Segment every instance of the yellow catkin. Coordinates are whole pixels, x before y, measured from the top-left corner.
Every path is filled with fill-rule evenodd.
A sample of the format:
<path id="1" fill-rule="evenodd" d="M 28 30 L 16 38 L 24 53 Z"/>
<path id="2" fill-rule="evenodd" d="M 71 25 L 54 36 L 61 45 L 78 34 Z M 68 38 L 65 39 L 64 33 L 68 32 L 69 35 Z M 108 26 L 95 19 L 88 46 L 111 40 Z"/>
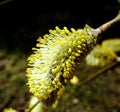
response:
<path id="1" fill-rule="evenodd" d="M 107 65 L 114 61 L 116 61 L 117 56 L 114 51 L 113 51 L 107 47 L 102 45 L 103 46 L 99 45 L 96 45 L 93 49 L 86 57 L 86 64 L 90 66 L 102 67 Z"/>
<path id="2" fill-rule="evenodd" d="M 76 30 L 73 27 L 70 32 L 65 26 L 63 29 L 56 27 L 55 30 L 49 30 L 49 34 L 44 35 L 43 38 L 41 37 L 38 38 L 36 48 L 33 49 L 34 53 L 28 57 L 28 66 L 27 71 L 26 69 L 28 79 L 28 83 L 27 83 L 30 89 L 30 92 L 34 94 L 44 105 L 50 107 L 54 105 L 60 98 L 64 89 L 63 89 L 67 82 L 68 81 L 74 76 L 78 67 L 80 63 L 94 46 L 96 43 L 96 37 L 90 34 L 91 28 L 87 25 L 84 29 L 80 29 Z"/>
<path id="3" fill-rule="evenodd" d="M 119 38 L 116 38 L 112 39 L 107 39 L 102 42 L 102 46 L 106 46 L 107 47 L 113 51 L 117 53 L 119 53 L 120 51 L 120 39 Z"/>

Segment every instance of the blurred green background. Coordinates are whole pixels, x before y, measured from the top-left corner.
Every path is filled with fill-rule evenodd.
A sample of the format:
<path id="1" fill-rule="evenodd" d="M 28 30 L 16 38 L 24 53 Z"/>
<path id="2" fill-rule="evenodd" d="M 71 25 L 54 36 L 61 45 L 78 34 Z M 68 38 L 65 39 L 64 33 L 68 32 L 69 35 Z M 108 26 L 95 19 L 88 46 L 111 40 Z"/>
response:
<path id="1" fill-rule="evenodd" d="M 85 24 L 87 24 L 94 28 L 98 27 L 104 23 L 114 18 L 117 14 L 119 9 L 120 9 L 120 5 L 119 0 L 103 0 L 105 1 L 97 0 L 80 0 L 82 1 L 76 0 L 72 1 L 66 0 L 50 0 L 52 1 L 44 0 L 39 1 L 35 0 L 12 0 L 3 4 L 1 3 L 6 0 L 2 0 L 0 3 L 0 111 L 3 111 L 3 109 L 8 107 L 12 107 L 18 110 L 23 110 L 28 106 L 30 96 L 29 89 L 26 85 L 27 80 L 25 74 L 27 63 L 27 58 L 32 52 L 32 47 L 35 47 L 36 43 L 36 39 L 40 36 L 42 37 L 44 34 L 49 33 L 48 30 L 53 29 L 58 25 L 62 29 L 65 25 L 68 29 L 73 28 L 84 28 Z M 65 94 L 61 100 L 57 108 L 52 111 L 55 112 L 120 112 L 120 66 L 118 66 L 104 73 L 99 77 L 93 81 L 88 84 L 84 85 L 80 87 L 69 83 L 66 89 Z M 99 42 L 103 41 L 104 39 L 115 38 L 120 38 L 120 22 L 104 33 L 103 37 L 101 38 Z M 81 63 L 78 73 L 78 78 L 81 79 L 81 77 L 86 76 L 93 73 L 97 71 L 98 69 L 87 66 L 85 63 Z"/>

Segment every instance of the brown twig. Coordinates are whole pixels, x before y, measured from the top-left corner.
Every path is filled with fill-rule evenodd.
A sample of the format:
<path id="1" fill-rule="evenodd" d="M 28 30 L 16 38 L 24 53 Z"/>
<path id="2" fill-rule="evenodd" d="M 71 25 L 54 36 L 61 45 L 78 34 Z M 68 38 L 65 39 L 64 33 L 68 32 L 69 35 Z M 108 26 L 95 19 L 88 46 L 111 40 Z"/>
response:
<path id="1" fill-rule="evenodd" d="M 104 32 L 108 29 L 112 27 L 112 26 L 120 21 L 120 11 L 119 9 L 118 15 L 113 19 L 109 21 L 97 28 L 94 30 L 97 32 L 98 36 L 102 34 L 104 33 L 102 32 Z"/>

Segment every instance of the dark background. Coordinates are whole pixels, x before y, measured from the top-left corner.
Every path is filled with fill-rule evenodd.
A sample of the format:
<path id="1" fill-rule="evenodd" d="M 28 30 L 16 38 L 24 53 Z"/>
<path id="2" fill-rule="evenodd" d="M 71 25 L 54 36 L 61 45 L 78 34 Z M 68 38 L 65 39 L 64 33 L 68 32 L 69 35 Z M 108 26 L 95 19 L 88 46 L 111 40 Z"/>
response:
<path id="1" fill-rule="evenodd" d="M 58 26 L 62 29 L 65 25 L 69 29 L 72 27 L 77 29 L 78 28 L 82 28 L 87 24 L 94 28 L 98 27 L 99 26 L 113 18 L 117 15 L 118 11 L 120 8 L 120 4 L 115 0 L 70 0 L 72 1 L 66 0 L 12 0 L 12 1 L 2 5 L 0 5 L 0 46 L 1 48 L 5 48 L 9 51 L 18 50 L 22 51 L 26 53 L 30 51 L 31 47 L 35 46 L 36 40 L 38 36 L 42 36 L 47 33 L 49 29 L 53 29 L 56 27 L 54 26 Z M 120 28 L 118 24 L 109 30 L 111 31 L 103 38 L 112 38 L 117 36 L 120 35 Z"/>
<path id="2" fill-rule="evenodd" d="M 35 47 L 36 43 L 36 39 L 40 36 L 42 36 L 48 33 L 49 29 L 54 29 L 56 25 L 62 29 L 65 25 L 68 29 L 73 28 L 77 29 L 82 28 L 87 24 L 92 27 L 95 28 L 112 19 L 116 16 L 120 7 L 120 3 L 116 0 L 12 0 L 4 4 L 2 4 L 5 0 L 0 0 L 0 112 L 5 108 L 11 107 L 18 110 L 20 109 L 21 111 L 27 108 L 31 94 L 30 94 L 28 86 L 26 86 L 27 81 L 26 72 L 26 68 L 28 63 L 27 60 L 28 56 L 32 53 L 32 47 Z M 80 87 L 76 85 L 68 84 L 66 91 L 64 95 L 57 108 L 53 112 L 97 112 L 120 112 L 120 68 L 118 65 L 115 69 L 111 68 L 95 80 L 90 82 L 87 84 Z M 105 39 L 114 38 L 120 38 L 120 23 L 118 23 L 106 31 L 103 36 L 99 42 Z M 78 72 L 78 77 L 82 82 L 82 77 L 87 77 L 92 74 L 102 69 L 97 69 L 94 67 L 89 67 L 84 63 L 82 63 Z M 78 103 L 75 103 L 77 99 Z"/>

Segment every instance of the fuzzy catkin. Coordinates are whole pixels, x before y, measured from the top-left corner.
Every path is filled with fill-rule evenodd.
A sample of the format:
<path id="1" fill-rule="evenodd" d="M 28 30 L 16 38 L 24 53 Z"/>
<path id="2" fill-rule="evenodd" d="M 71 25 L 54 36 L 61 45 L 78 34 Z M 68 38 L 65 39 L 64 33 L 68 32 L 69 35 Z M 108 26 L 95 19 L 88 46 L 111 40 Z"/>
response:
<path id="1" fill-rule="evenodd" d="M 106 66 L 115 61 L 117 61 L 117 56 L 114 51 L 113 51 L 107 47 L 102 45 L 96 45 L 90 53 L 86 56 L 85 60 L 87 65 L 97 67 L 102 67 Z"/>
<path id="2" fill-rule="evenodd" d="M 69 81 L 74 76 L 78 67 L 85 57 L 96 44 L 96 36 L 93 36 L 93 33 L 91 33 L 92 28 L 87 25 L 84 29 L 80 29 L 76 30 L 72 27 L 70 32 L 65 26 L 63 29 L 56 27 L 55 30 L 49 30 L 49 34 L 44 35 L 43 38 L 39 37 L 37 41 L 36 48 L 33 48 L 34 52 L 33 54 L 28 57 L 28 66 L 27 71 L 26 69 L 28 79 L 28 83 L 27 83 L 30 89 L 30 92 L 34 94 L 45 106 L 50 107 L 54 105 L 57 100 L 59 100 L 64 90 L 64 88 L 68 80 Z"/>

